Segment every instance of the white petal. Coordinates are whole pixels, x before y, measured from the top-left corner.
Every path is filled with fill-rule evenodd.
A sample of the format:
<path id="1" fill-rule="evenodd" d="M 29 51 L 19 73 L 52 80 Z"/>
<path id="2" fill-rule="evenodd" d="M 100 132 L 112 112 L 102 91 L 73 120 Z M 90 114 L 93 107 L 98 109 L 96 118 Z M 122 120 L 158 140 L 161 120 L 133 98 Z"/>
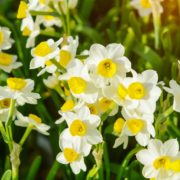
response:
<path id="1" fill-rule="evenodd" d="M 65 153 L 61 152 L 57 154 L 56 159 L 57 161 L 63 164 L 68 164 L 67 160 L 65 159 L 64 154 Z"/>
<path id="2" fill-rule="evenodd" d="M 177 139 L 171 139 L 167 141 L 163 144 L 162 150 L 164 154 L 165 155 L 172 156 L 176 156 L 178 153 L 179 149 L 179 145 Z"/>

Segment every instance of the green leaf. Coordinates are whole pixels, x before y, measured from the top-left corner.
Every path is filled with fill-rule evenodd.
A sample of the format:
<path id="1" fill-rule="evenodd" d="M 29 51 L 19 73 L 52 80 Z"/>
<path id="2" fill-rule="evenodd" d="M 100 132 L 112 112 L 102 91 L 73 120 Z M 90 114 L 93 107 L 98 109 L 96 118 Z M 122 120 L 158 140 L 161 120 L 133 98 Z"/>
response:
<path id="1" fill-rule="evenodd" d="M 1 179 L 2 180 L 11 180 L 11 177 L 12 173 L 10 169 L 9 169 L 5 171 Z"/>
<path id="2" fill-rule="evenodd" d="M 54 180 L 56 177 L 57 172 L 59 169 L 61 165 L 59 162 L 55 161 L 52 167 L 49 172 L 47 177 L 46 180 Z"/>
<path id="3" fill-rule="evenodd" d="M 141 61 L 146 67 L 146 68 L 150 69 L 154 69 L 158 71 L 160 74 L 162 71 L 162 60 L 160 56 L 152 49 L 149 46 L 141 44 L 142 43 L 137 43 L 133 50 L 134 50 L 134 52 L 138 55 L 144 60 L 143 62 Z"/>
<path id="4" fill-rule="evenodd" d="M 37 156 L 33 162 L 28 172 L 29 172 L 27 176 L 26 180 L 30 180 L 35 179 L 35 177 L 41 164 L 42 158 L 41 156 Z"/>

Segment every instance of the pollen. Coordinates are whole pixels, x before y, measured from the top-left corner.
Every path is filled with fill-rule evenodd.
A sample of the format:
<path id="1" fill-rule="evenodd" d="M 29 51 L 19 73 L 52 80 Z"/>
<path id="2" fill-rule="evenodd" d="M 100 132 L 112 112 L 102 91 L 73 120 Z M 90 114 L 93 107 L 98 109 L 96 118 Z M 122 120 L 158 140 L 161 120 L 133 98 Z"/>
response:
<path id="1" fill-rule="evenodd" d="M 144 98 L 145 94 L 145 88 L 143 84 L 139 82 L 135 82 L 131 84 L 130 84 L 128 88 L 128 96 L 129 94 L 130 98 L 135 99 L 140 99 Z"/>
<path id="2" fill-rule="evenodd" d="M 170 165 L 170 161 L 169 157 L 165 156 L 161 156 L 163 157 L 160 157 L 154 160 L 153 165 L 155 169 L 158 169 L 163 168 L 167 170 L 169 169 Z"/>
<path id="3" fill-rule="evenodd" d="M 28 117 L 34 121 L 39 124 L 42 122 L 41 118 L 40 118 L 34 114 L 29 114 L 29 116 Z"/>
<path id="4" fill-rule="evenodd" d="M 84 92 L 87 86 L 87 84 L 85 80 L 79 77 L 73 77 L 69 79 L 68 82 L 69 87 L 72 92 L 76 94 L 80 94 Z"/>
<path id="5" fill-rule="evenodd" d="M 14 90 L 18 90 L 19 91 L 23 89 L 26 85 L 27 84 L 25 80 L 20 78 L 8 78 L 7 80 L 7 84 L 10 89 Z"/>
<path id="6" fill-rule="evenodd" d="M 108 99 L 104 97 L 100 99 L 98 103 L 100 110 L 104 112 L 106 111 L 110 108 L 113 103 L 113 101 Z"/>
<path id="7" fill-rule="evenodd" d="M 73 121 L 70 126 L 70 132 L 72 136 L 84 136 L 86 133 L 87 129 L 86 124 L 81 120 L 77 119 Z"/>
<path id="8" fill-rule="evenodd" d="M 61 110 L 61 111 L 66 112 L 72 110 L 74 108 L 75 104 L 73 100 L 70 99 L 68 100 L 62 105 Z"/>
<path id="9" fill-rule="evenodd" d="M 25 36 L 29 36 L 31 34 L 31 30 L 27 27 L 26 26 L 23 30 L 22 35 Z"/>
<path id="10" fill-rule="evenodd" d="M 0 52 L 0 65 L 6 66 L 10 66 L 8 65 L 12 64 L 13 60 L 12 56 L 6 53 Z"/>
<path id="11" fill-rule="evenodd" d="M 0 32 L 0 45 L 3 44 L 4 40 L 4 33 L 2 32 Z"/>
<path id="12" fill-rule="evenodd" d="M 143 129 L 144 125 L 144 121 L 140 119 L 130 119 L 128 120 L 127 121 L 127 126 L 130 132 L 134 135 L 135 135 L 141 131 Z"/>
<path id="13" fill-rule="evenodd" d="M 66 50 L 61 50 L 59 54 L 60 60 L 59 61 L 60 65 L 63 65 L 61 66 L 66 67 L 68 65 L 72 58 L 72 56 L 70 52 Z"/>
<path id="14" fill-rule="evenodd" d="M 113 131 L 118 134 L 120 134 L 121 133 L 125 123 L 125 120 L 122 118 L 118 118 L 115 122 L 113 127 Z"/>
<path id="15" fill-rule="evenodd" d="M 65 148 L 63 152 L 64 154 L 64 156 L 69 163 L 70 163 L 77 160 L 79 156 L 79 155 L 74 149 L 70 148 Z"/>
<path id="16" fill-rule="evenodd" d="M 10 107 L 10 103 L 11 99 L 7 98 L 0 100 L 0 109 L 5 109 Z"/>
<path id="17" fill-rule="evenodd" d="M 117 68 L 116 64 L 110 59 L 104 59 L 106 60 L 102 60 L 98 65 L 97 69 L 97 73 L 106 78 L 111 78 L 116 74 Z"/>
<path id="18" fill-rule="evenodd" d="M 97 115 L 98 113 L 98 112 L 97 108 L 95 104 L 89 104 L 88 107 L 90 111 L 91 114 Z"/>
<path id="19" fill-rule="evenodd" d="M 17 17 L 18 19 L 22 19 L 26 17 L 27 15 L 26 10 L 27 12 L 28 6 L 24 1 L 21 1 L 18 9 Z"/>
<path id="20" fill-rule="evenodd" d="M 150 8 L 151 6 L 150 2 L 148 1 L 150 0 L 140 0 L 140 3 L 143 8 Z"/>
<path id="21" fill-rule="evenodd" d="M 52 52 L 52 50 L 48 43 L 45 41 L 43 42 L 42 42 L 35 47 L 34 54 L 41 57 L 45 57 L 46 56 Z"/>

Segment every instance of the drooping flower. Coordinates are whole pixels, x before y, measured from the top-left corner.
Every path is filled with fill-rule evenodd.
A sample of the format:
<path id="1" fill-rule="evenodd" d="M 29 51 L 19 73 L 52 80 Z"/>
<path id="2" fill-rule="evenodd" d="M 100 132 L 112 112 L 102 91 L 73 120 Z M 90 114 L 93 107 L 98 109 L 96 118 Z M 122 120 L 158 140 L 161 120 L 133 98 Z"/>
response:
<path id="1" fill-rule="evenodd" d="M 39 100 L 40 96 L 38 93 L 33 93 L 32 91 L 34 88 L 34 81 L 30 79 L 27 79 L 17 78 L 12 77 L 7 79 L 7 86 L 0 87 L 0 98 L 8 98 L 15 99 L 18 105 L 24 105 L 26 103 L 32 104 L 36 104 L 38 98 Z"/>
<path id="2" fill-rule="evenodd" d="M 31 125 L 31 128 L 41 133 L 41 134 L 48 135 L 50 134 L 47 132 L 50 128 L 51 127 L 47 125 L 43 123 L 42 124 L 42 119 L 36 115 L 34 114 L 29 114 L 28 116 L 24 116 L 19 112 L 16 113 L 17 117 L 17 120 L 15 120 L 15 125 L 25 127 L 29 127 L 27 126 Z"/>
<path id="3" fill-rule="evenodd" d="M 0 69 L 1 69 L 6 72 L 9 73 L 14 69 L 16 69 L 20 67 L 21 65 L 22 67 L 22 63 L 20 62 L 16 62 L 17 58 L 17 56 L 15 55 L 7 54 L 9 53 L 0 52 Z"/>
<path id="4" fill-rule="evenodd" d="M 0 51 L 3 50 L 7 50 L 11 48 L 12 44 L 12 43 L 15 41 L 10 38 L 11 32 L 9 29 L 10 28 L 4 27 L 0 27 Z"/>
<path id="5" fill-rule="evenodd" d="M 169 82 L 170 88 L 164 87 L 165 90 L 170 93 L 173 94 L 174 97 L 173 106 L 174 111 L 180 112 L 180 85 L 178 84 L 177 83 L 175 80 L 172 80 Z"/>

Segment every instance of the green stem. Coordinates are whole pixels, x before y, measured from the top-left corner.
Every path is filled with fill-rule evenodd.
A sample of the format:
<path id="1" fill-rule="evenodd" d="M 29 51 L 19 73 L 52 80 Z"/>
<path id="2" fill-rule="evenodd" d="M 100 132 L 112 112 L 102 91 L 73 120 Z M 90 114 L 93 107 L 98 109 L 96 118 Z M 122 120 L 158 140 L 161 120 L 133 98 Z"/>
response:
<path id="1" fill-rule="evenodd" d="M 24 143 L 29 136 L 30 132 L 31 133 L 33 126 L 30 124 L 26 129 L 26 130 L 19 143 L 20 146 L 22 147 Z"/>
<path id="2" fill-rule="evenodd" d="M 0 123 L 0 131 L 2 135 L 4 142 L 8 142 L 6 140 L 6 137 L 7 139 L 5 129 L 3 124 L 1 120 Z"/>
<path id="3" fill-rule="evenodd" d="M 49 12 L 41 11 L 37 11 L 31 10 L 30 13 L 32 16 L 42 15 L 46 15 L 50 16 L 59 17 L 60 15 L 56 12 Z"/>
<path id="4" fill-rule="evenodd" d="M 158 49 L 159 49 L 160 43 L 160 27 L 161 23 L 160 19 L 160 15 L 156 16 L 153 15 L 153 22 L 154 26 L 155 40 L 155 48 Z"/>
<path id="5" fill-rule="evenodd" d="M 68 37 L 71 33 L 70 32 L 70 17 L 68 5 L 68 0 L 66 0 L 66 18 L 67 32 Z"/>
<path id="6" fill-rule="evenodd" d="M 14 166 L 12 166 L 12 180 L 18 180 L 19 179 L 18 176 L 19 172 L 19 168 L 18 168 Z"/>
<path id="7" fill-rule="evenodd" d="M 117 177 L 116 180 L 122 180 L 123 179 L 123 175 L 126 167 L 128 166 L 129 162 L 134 155 L 140 150 L 143 148 L 141 147 L 137 147 L 135 148 L 129 152 L 127 156 L 125 158 L 122 163 L 122 166 L 121 166 Z"/>
<path id="8" fill-rule="evenodd" d="M 66 69 L 58 63 L 55 59 L 51 59 L 51 62 L 60 70 L 64 73 L 66 72 Z"/>
<path id="9" fill-rule="evenodd" d="M 64 92 L 61 88 L 62 87 L 56 86 L 55 89 L 62 98 L 66 101 L 66 96 Z"/>

